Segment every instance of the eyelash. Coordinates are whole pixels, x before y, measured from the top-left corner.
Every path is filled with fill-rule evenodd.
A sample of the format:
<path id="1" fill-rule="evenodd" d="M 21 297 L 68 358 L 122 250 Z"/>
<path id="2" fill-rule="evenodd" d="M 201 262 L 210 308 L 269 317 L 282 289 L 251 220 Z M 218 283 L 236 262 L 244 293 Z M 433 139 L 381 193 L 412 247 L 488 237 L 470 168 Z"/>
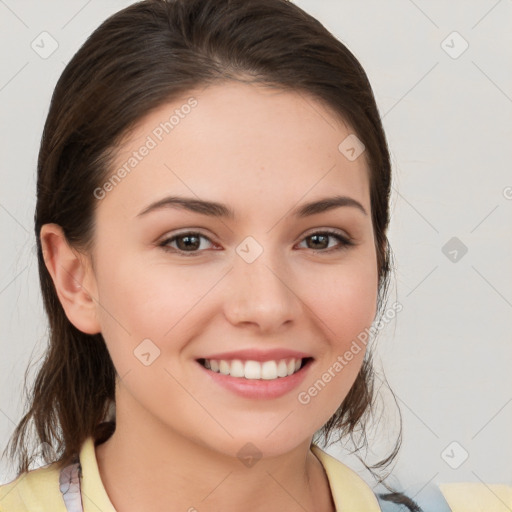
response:
<path id="1" fill-rule="evenodd" d="M 301 240 L 301 243 L 306 240 L 316 235 L 327 235 L 338 240 L 341 244 L 336 247 L 327 249 L 309 249 L 316 253 L 327 253 L 336 252 L 347 249 L 356 244 L 349 238 L 343 236 L 337 232 L 326 229 L 327 230 L 318 231 L 310 234 Z M 198 250 L 194 251 L 185 251 L 168 246 L 168 244 L 182 237 L 190 236 L 190 235 L 205 239 L 214 244 L 208 237 L 198 232 L 190 231 L 181 233 L 168 238 L 167 238 L 158 244 L 164 251 L 169 252 L 177 253 L 187 257 L 193 257 L 199 255 L 202 251 Z"/>

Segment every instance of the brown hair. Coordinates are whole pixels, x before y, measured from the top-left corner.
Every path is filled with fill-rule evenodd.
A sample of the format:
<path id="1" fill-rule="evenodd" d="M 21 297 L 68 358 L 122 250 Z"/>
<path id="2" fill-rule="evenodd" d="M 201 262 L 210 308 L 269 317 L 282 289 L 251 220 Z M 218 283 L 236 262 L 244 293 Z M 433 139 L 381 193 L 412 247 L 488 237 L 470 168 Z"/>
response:
<path id="1" fill-rule="evenodd" d="M 104 439 L 112 433 L 116 425 L 105 421 L 109 403 L 114 400 L 116 372 L 101 334 L 89 335 L 77 330 L 66 317 L 43 259 L 40 232 L 43 223 L 55 223 L 61 226 L 70 245 L 84 252 L 91 248 L 94 234 L 95 191 L 109 173 L 117 145 L 138 122 L 151 111 L 197 87 L 230 80 L 240 80 L 274 86 L 310 95 L 325 105 L 351 127 L 366 147 L 365 155 L 370 172 L 370 198 L 379 277 L 378 314 L 382 315 L 388 288 L 392 253 L 387 241 L 391 171 L 390 159 L 386 139 L 371 87 L 363 68 L 353 54 L 315 19 L 287 0 L 145 0 L 128 7 L 113 15 L 98 27 L 67 65 L 56 85 L 45 125 L 38 159 L 37 200 L 35 215 L 35 230 L 41 290 L 50 328 L 49 346 L 28 397 L 29 407 L 10 439 L 10 457 L 19 456 L 18 475 L 28 470 L 35 454 L 27 449 L 27 432 L 31 420 L 40 443 L 53 448 L 54 454 L 43 453 L 44 462 L 69 463 L 89 435 Z M 363 433 L 356 445 L 356 452 L 367 443 L 365 426 L 374 404 L 374 374 L 369 350 L 353 386 L 335 414 L 318 433 L 327 443 L 333 433 L 352 437 L 358 426 Z M 395 458 L 401 443 L 401 420 L 400 433 L 391 454 L 379 463 L 367 468 L 384 468 Z M 392 493 L 386 498 L 419 510 L 413 502 L 399 493 Z"/>

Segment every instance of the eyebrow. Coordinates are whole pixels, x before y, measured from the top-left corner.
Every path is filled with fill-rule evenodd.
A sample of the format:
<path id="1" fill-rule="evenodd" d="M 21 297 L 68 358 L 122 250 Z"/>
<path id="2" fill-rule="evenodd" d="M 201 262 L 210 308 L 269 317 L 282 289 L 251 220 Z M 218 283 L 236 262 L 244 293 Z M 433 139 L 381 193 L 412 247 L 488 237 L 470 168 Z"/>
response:
<path id="1" fill-rule="evenodd" d="M 222 203 L 192 198 L 173 196 L 167 196 L 151 204 L 142 210 L 136 217 L 141 217 L 153 211 L 165 208 L 171 208 L 182 209 L 209 216 L 234 220 L 235 218 L 235 212 L 229 207 Z M 369 215 L 361 203 L 351 197 L 338 195 L 324 198 L 304 204 L 292 210 L 292 214 L 297 217 L 301 218 L 325 212 L 340 207 L 353 207 L 357 209 L 365 215 Z"/>

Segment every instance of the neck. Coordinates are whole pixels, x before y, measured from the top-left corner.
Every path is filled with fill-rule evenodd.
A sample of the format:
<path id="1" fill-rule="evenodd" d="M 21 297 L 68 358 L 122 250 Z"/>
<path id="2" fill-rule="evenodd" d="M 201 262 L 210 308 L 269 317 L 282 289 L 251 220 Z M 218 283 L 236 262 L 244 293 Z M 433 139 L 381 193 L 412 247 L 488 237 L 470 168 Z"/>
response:
<path id="1" fill-rule="evenodd" d="M 256 462 L 248 458 L 243 464 L 240 459 L 218 451 L 181 435 L 160 424 L 144 421 L 138 423 L 116 410 L 116 430 L 108 440 L 96 447 L 96 456 L 101 479 L 112 503 L 118 512 L 132 512 L 143 510 L 187 511 L 191 512 L 221 510 L 225 512 L 237 512 L 244 510 L 251 512 L 303 511 L 331 512 L 335 510 L 332 500 L 328 481 L 322 466 L 310 449 L 310 438 L 289 452 L 273 457 L 264 457 Z"/>

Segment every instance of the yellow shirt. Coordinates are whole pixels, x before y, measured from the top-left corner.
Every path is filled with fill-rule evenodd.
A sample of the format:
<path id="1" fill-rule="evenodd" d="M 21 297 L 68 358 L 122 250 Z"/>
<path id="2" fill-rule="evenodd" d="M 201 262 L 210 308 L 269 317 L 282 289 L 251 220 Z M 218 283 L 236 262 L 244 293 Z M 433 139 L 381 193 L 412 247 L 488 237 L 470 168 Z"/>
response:
<path id="1" fill-rule="evenodd" d="M 59 483 L 59 472 L 54 463 L 23 474 L 11 482 L 0 486 L 0 512 L 75 512 L 75 510 L 68 510 L 64 502 Z M 313 444 L 311 450 L 321 462 L 328 478 L 337 512 L 380 512 L 379 502 L 370 486 L 354 471 Z M 504 504 L 512 511 L 512 487 L 501 485 L 490 486 L 483 484 L 444 484 L 440 486 L 453 512 L 502 512 Z M 81 487 L 83 506 L 83 512 L 116 512 L 102 483 L 97 463 L 93 438 L 89 437 L 83 444 L 79 455 L 82 470 Z"/>

